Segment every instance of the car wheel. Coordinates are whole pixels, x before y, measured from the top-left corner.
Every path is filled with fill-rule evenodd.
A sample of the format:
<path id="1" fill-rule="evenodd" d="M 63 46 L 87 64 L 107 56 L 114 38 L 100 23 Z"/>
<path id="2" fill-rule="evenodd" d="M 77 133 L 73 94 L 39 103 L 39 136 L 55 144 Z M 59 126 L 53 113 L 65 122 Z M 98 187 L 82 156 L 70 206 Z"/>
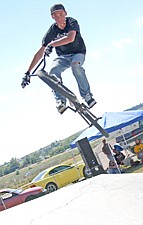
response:
<path id="1" fill-rule="evenodd" d="M 48 183 L 45 188 L 46 188 L 48 193 L 50 193 L 56 191 L 58 188 L 56 184 L 51 182 L 52 183 Z"/>
<path id="2" fill-rule="evenodd" d="M 85 167 L 83 169 L 83 174 L 86 180 L 87 179 L 92 177 L 92 175 L 89 169 Z"/>
<path id="3" fill-rule="evenodd" d="M 26 202 L 30 201 L 36 198 L 37 197 L 30 195 L 32 196 L 27 197 L 25 201 Z"/>

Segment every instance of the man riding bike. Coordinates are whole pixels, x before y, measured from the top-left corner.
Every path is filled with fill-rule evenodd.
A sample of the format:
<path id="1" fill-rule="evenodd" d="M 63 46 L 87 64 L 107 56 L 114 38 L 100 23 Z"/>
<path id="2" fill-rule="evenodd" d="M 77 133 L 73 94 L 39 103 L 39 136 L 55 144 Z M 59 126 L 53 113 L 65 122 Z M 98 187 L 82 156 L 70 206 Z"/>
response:
<path id="1" fill-rule="evenodd" d="M 25 82 L 30 83 L 30 75 L 29 77 L 31 71 L 36 65 L 43 56 L 43 54 L 49 55 L 52 51 L 54 47 L 58 57 L 53 61 L 53 65 L 48 75 L 56 76 L 62 82 L 61 74 L 67 69 L 70 68 L 72 69 L 72 72 L 76 79 L 81 97 L 85 100 L 89 108 L 93 107 L 96 103 L 95 99 L 93 98 L 90 90 L 90 86 L 86 76 L 84 68 L 82 66 L 85 60 L 86 50 L 85 44 L 82 37 L 81 38 L 80 29 L 77 20 L 71 17 L 67 17 L 67 13 L 64 6 L 61 4 L 55 4 L 50 10 L 52 18 L 55 20 L 55 23 L 51 25 L 49 29 L 46 33 L 42 41 L 42 45 L 35 55 L 26 73 L 25 72 L 26 76 L 23 78 Z M 66 98 L 59 93 L 54 91 L 58 112 L 62 114 L 66 109 Z"/>

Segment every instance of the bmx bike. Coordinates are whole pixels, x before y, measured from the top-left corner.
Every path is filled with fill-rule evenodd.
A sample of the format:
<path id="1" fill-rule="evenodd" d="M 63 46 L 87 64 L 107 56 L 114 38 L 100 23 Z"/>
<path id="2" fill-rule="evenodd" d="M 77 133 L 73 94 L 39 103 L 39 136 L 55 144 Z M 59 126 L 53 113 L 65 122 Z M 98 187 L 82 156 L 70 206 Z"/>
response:
<path id="1" fill-rule="evenodd" d="M 102 135 L 106 137 L 106 138 L 109 137 L 109 134 L 99 125 L 98 120 L 102 118 L 103 117 L 96 117 L 89 109 L 84 103 L 80 103 L 75 94 L 65 86 L 63 85 L 59 79 L 55 76 L 50 75 L 44 70 L 46 65 L 46 55 L 45 53 L 42 59 L 29 77 L 36 76 L 37 76 L 43 81 L 53 90 L 60 93 L 62 95 L 69 100 L 69 102 L 73 105 L 71 106 L 67 106 L 66 110 L 67 109 L 70 109 L 76 113 L 76 112 L 86 121 L 89 126 L 94 126 L 100 131 Z M 44 64 L 42 68 L 37 72 L 36 72 L 39 67 L 42 63 Z M 21 84 L 23 89 L 26 85 L 27 84 Z"/>

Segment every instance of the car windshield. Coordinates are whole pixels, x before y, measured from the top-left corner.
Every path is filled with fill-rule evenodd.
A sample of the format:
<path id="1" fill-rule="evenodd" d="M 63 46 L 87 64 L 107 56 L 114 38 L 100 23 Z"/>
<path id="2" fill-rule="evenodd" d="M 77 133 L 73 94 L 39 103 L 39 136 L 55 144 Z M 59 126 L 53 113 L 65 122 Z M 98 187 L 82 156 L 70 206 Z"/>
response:
<path id="1" fill-rule="evenodd" d="M 70 166 L 66 165 L 61 165 L 63 166 L 58 166 L 53 169 L 49 172 L 49 175 L 53 175 L 58 173 L 61 172 L 62 172 L 71 168 Z"/>
<path id="2" fill-rule="evenodd" d="M 19 194 L 24 190 L 20 189 L 16 189 L 12 191 L 16 194 Z"/>
<path id="3" fill-rule="evenodd" d="M 0 192 L 0 197 L 3 197 L 1 198 L 6 199 L 14 195 L 20 194 L 22 191 L 22 189 L 8 189 L 10 190 Z"/>
<path id="4" fill-rule="evenodd" d="M 31 183 L 36 182 L 42 179 L 45 174 L 47 171 L 48 170 L 45 170 L 43 171 L 36 176 L 32 181 L 33 182 Z"/>

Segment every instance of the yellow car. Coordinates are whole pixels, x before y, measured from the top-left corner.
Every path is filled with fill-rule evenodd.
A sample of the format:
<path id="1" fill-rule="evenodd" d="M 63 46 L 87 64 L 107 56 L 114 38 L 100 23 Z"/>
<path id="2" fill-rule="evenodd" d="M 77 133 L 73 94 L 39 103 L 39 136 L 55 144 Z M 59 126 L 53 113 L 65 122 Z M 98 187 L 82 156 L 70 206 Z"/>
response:
<path id="1" fill-rule="evenodd" d="M 28 184 L 23 186 L 23 187 L 21 188 L 26 189 L 30 187 L 40 186 L 44 188 L 45 189 L 47 189 L 48 193 L 55 191 L 59 188 L 75 182 L 82 178 L 87 178 L 89 174 L 88 175 L 88 170 L 86 170 L 85 165 L 82 163 L 76 166 L 74 165 L 69 165 L 63 164 L 51 167 L 45 170 L 44 170 L 40 173 Z"/>

